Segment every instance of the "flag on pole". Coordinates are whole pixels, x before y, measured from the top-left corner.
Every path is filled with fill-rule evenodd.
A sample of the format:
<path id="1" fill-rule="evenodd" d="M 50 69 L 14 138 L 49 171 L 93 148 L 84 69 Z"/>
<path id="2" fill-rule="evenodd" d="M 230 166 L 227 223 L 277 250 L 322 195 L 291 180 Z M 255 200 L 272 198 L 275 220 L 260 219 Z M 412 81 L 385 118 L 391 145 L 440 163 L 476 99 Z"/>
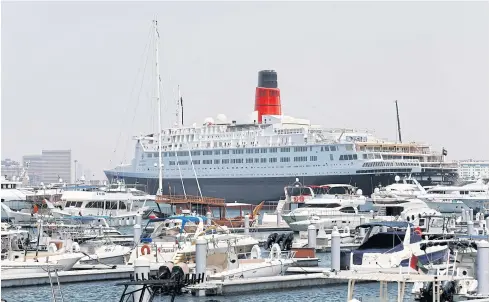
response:
<path id="1" fill-rule="evenodd" d="M 442 154 L 443 156 L 447 156 L 447 151 L 444 147 L 442 150 Z"/>
<path id="2" fill-rule="evenodd" d="M 417 256 L 413 254 L 410 260 L 410 267 L 415 270 L 419 272 L 420 269 L 424 274 L 428 273 L 428 269 L 425 268 L 423 264 L 419 260 Z"/>

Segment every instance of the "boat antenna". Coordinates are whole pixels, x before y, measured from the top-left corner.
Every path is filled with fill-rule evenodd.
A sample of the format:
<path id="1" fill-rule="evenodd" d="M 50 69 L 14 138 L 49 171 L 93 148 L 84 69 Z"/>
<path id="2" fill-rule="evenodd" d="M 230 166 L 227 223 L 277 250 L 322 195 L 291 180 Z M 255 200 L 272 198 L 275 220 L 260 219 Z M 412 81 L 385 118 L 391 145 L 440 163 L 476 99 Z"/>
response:
<path id="1" fill-rule="evenodd" d="M 396 110 L 397 119 L 398 133 L 399 142 L 402 143 L 401 131 L 400 120 L 398 107 L 398 103 L 397 100 L 395 100 Z"/>
<path id="2" fill-rule="evenodd" d="M 159 174 L 157 195 L 162 195 L 163 182 L 162 179 L 162 146 L 161 111 L 161 106 L 160 87 L 161 79 L 159 69 L 159 60 L 158 62 L 159 54 L 158 46 L 159 38 L 159 34 L 157 26 L 156 16 L 153 22 L 155 34 L 155 56 L 156 78 L 156 95 L 158 107 L 158 150 L 159 154 L 158 159 L 158 168 Z"/>
<path id="3" fill-rule="evenodd" d="M 178 94 L 179 100 L 178 100 L 180 108 L 181 108 L 180 114 L 181 116 L 181 126 L 185 125 L 184 124 L 184 114 L 183 99 L 181 95 L 180 87 L 178 84 Z"/>

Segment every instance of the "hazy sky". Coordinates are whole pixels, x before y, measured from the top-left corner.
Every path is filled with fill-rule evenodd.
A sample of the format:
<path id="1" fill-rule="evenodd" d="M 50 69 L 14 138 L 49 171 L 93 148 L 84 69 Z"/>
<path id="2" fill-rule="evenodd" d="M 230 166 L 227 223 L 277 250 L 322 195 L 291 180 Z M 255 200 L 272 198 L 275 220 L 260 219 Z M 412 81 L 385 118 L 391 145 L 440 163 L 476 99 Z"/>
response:
<path id="1" fill-rule="evenodd" d="M 141 80 L 149 31 L 154 14 L 158 15 L 160 34 L 160 57 L 164 100 L 168 102 L 163 116 L 166 126 L 174 122 L 173 90 L 180 83 L 184 99 L 186 124 L 201 123 L 206 117 L 224 113 L 229 119 L 244 120 L 253 110 L 257 72 L 262 69 L 275 69 L 278 73 L 284 114 L 305 118 L 328 127 L 371 128 L 381 137 L 395 139 L 396 129 L 394 99 L 399 101 L 403 140 L 431 143 L 435 149 L 447 148 L 450 159 L 480 158 L 489 160 L 489 4 L 485 2 L 180 2 L 2 2 L 2 96 L 2 158 L 9 157 L 20 160 L 22 155 L 40 153 L 42 149 L 72 149 L 72 156 L 99 178 L 103 175 L 102 170 L 132 159 L 134 145 L 131 136 L 152 130 L 156 107 L 150 89 L 154 77 L 147 66 L 145 81 Z M 137 93 L 142 81 L 142 93 Z"/>

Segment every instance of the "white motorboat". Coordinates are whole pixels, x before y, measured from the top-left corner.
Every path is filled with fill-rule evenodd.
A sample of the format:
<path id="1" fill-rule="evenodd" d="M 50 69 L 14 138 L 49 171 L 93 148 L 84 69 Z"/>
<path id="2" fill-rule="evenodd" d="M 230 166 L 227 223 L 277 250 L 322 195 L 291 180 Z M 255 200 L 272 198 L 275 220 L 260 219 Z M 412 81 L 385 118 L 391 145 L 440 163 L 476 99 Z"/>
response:
<path id="1" fill-rule="evenodd" d="M 91 241 L 85 243 L 80 247 L 79 251 L 87 255 L 79 260 L 81 264 L 101 264 L 110 265 L 125 264 L 126 258 L 130 253 L 133 248 L 125 246 L 115 244 L 105 241 Z"/>
<path id="2" fill-rule="evenodd" d="M 272 247 L 270 251 L 269 257 L 263 258 L 261 250 L 258 245 L 253 246 L 251 253 L 251 257 L 248 259 L 238 259 L 236 253 L 232 252 L 221 254 L 215 254 L 208 256 L 208 260 L 207 264 L 209 268 L 215 271 L 220 269 L 221 271 L 210 275 L 209 280 L 228 280 L 276 276 L 284 274 L 288 268 L 294 263 L 293 256 L 290 252 L 283 253 L 280 249 L 280 247 L 276 242 Z M 223 262 L 226 267 L 219 267 L 219 262 Z M 226 261 L 222 261 L 223 257 L 219 257 L 219 255 L 225 255 Z"/>
<path id="3" fill-rule="evenodd" d="M 359 206 L 365 204 L 366 199 L 362 194 L 361 189 L 354 193 L 354 187 L 347 185 L 302 186 L 299 182 L 293 185 L 285 188 L 286 202 L 290 204 L 293 209 L 288 213 L 282 214 L 282 218 L 289 226 L 294 231 L 305 231 L 311 222 L 322 224 L 325 229 L 331 229 L 335 226 L 342 228 L 347 226 L 351 228 L 355 227 L 360 223 L 359 210 Z"/>
<path id="4" fill-rule="evenodd" d="M 393 221 L 389 222 L 372 222 L 358 226 L 368 230 L 360 246 L 349 254 L 346 253 L 341 256 L 347 258 L 342 261 L 349 264 L 349 269 L 355 270 L 370 269 L 384 269 L 404 267 L 410 266 L 410 262 L 413 257 L 423 265 L 429 262 L 435 263 L 438 262 L 443 263 L 448 255 L 448 249 L 446 245 L 427 244 L 431 241 L 421 239 L 421 234 L 408 222 Z"/>
<path id="5" fill-rule="evenodd" d="M 199 238 L 205 239 L 208 243 L 208 251 L 217 252 L 226 252 L 229 246 L 235 248 L 237 253 L 249 253 L 254 245 L 259 244 L 258 240 L 248 235 L 238 234 L 231 234 L 227 228 L 219 226 L 209 226 L 205 227 L 203 223 L 208 218 L 197 216 L 180 216 L 170 216 L 167 223 L 157 226 L 149 238 L 142 238 L 141 241 L 132 252 L 128 260 L 128 264 L 134 263 L 135 259 L 142 257 L 146 258 L 151 262 L 163 262 L 172 261 L 176 264 L 181 262 L 194 261 L 195 255 L 195 241 Z M 185 231 L 187 222 L 192 224 L 193 232 L 191 233 Z M 172 221 L 182 221 L 176 225 L 172 224 Z"/>

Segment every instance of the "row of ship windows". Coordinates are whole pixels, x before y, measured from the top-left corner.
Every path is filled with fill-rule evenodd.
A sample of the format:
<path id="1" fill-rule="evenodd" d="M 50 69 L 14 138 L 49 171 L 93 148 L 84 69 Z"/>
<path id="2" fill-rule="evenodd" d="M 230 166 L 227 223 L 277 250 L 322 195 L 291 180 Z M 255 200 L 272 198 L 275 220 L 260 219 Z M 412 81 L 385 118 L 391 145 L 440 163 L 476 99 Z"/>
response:
<path id="1" fill-rule="evenodd" d="M 258 158 L 236 159 L 225 159 L 219 160 L 221 159 L 207 160 L 194 160 L 191 162 L 195 165 L 204 164 L 229 164 L 252 163 L 275 163 L 279 161 L 282 162 L 290 162 L 292 158 L 286 157 L 278 158 L 264 158 Z M 181 160 L 179 161 L 169 161 L 169 166 L 176 165 L 188 165 L 190 161 L 186 160 Z M 294 157 L 293 160 L 295 162 L 305 162 L 309 160 L 307 156 L 303 156 L 301 157 Z M 316 161 L 318 160 L 317 156 L 310 156 L 309 161 Z"/>
<path id="2" fill-rule="evenodd" d="M 365 163 L 361 166 L 365 167 L 369 167 L 386 166 L 417 166 L 417 164 L 416 163 L 404 162 L 395 162 L 397 163 L 389 162 L 368 162 L 370 163 Z"/>
<path id="3" fill-rule="evenodd" d="M 95 201 L 93 202 L 88 202 L 85 207 L 86 208 L 115 209 L 117 209 L 118 203 L 119 205 L 119 209 L 126 209 L 126 205 L 124 202 L 120 201 Z M 67 201 L 65 205 L 65 208 L 70 207 L 76 207 L 80 208 L 81 207 L 83 202 Z M 104 208 L 104 204 L 105 202 L 105 206 Z"/>
<path id="4" fill-rule="evenodd" d="M 290 152 L 293 150 L 293 152 L 307 152 L 309 148 L 305 146 L 299 147 L 287 147 L 275 148 L 277 147 L 269 148 L 261 148 L 239 149 L 210 150 L 198 151 L 190 151 L 191 156 L 209 155 L 232 154 L 250 154 L 267 153 Z M 188 151 L 173 151 L 171 152 L 163 152 L 163 157 L 186 156 L 190 155 Z M 339 149 L 335 146 L 323 146 L 320 151 L 336 151 Z M 149 157 L 158 157 L 158 152 L 154 152 L 152 153 L 147 153 Z M 353 145 L 346 145 L 346 150 L 353 150 Z M 310 146 L 309 151 L 312 151 L 313 146 Z"/>
<path id="5" fill-rule="evenodd" d="M 376 169 L 374 170 L 357 170 L 356 173 L 359 174 L 365 174 L 382 173 L 409 173 L 413 170 L 411 169 Z"/>

